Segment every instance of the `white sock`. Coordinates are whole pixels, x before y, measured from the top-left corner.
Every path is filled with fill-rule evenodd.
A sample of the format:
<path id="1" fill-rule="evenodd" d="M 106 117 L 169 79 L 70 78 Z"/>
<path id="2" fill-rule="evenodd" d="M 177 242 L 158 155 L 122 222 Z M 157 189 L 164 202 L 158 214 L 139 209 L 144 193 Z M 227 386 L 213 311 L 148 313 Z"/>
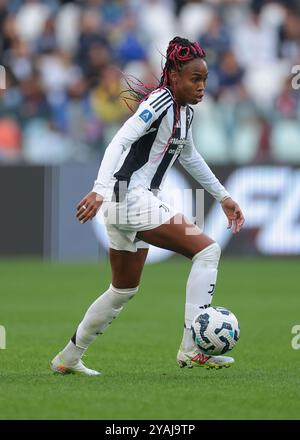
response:
<path id="1" fill-rule="evenodd" d="M 85 351 L 85 349 L 78 347 L 70 340 L 66 346 L 62 351 L 61 354 L 63 358 L 64 361 L 69 365 L 76 364 L 78 361 L 82 356 Z"/>
<path id="2" fill-rule="evenodd" d="M 220 246 L 216 243 L 213 243 L 195 255 L 192 260 L 193 264 L 191 270 L 187 283 L 186 294 L 185 317 L 185 325 L 181 347 L 182 351 L 187 352 L 191 351 L 195 348 L 195 344 L 192 338 L 191 330 L 191 324 L 194 318 L 201 309 L 210 306 L 216 283 L 217 277 L 217 270 L 221 252 Z"/>
<path id="3" fill-rule="evenodd" d="M 76 332 L 70 341 L 61 353 L 66 361 L 67 363 L 77 362 L 88 347 L 94 340 L 98 334 L 102 334 L 108 326 L 118 315 L 122 310 L 124 306 L 137 292 L 138 288 L 119 289 L 110 285 L 109 289 L 92 303 L 78 327 Z"/>

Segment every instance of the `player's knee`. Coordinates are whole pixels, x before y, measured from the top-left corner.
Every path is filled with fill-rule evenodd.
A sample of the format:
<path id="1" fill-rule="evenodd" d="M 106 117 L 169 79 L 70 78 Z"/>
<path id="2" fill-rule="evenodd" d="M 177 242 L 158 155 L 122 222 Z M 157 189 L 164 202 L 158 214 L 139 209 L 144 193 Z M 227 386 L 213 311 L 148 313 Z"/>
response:
<path id="1" fill-rule="evenodd" d="M 201 251 L 194 255 L 192 259 L 193 263 L 196 260 L 200 260 L 209 262 L 209 261 L 218 263 L 221 255 L 221 248 L 220 246 L 216 241 L 205 248 Z"/>

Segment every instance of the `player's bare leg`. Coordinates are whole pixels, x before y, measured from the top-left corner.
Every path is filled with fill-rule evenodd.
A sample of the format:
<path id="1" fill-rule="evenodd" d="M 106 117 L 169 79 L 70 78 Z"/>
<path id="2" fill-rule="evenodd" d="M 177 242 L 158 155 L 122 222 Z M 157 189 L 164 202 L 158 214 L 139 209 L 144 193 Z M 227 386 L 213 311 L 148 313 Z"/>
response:
<path id="1" fill-rule="evenodd" d="M 192 260 L 192 268 L 187 283 L 185 313 L 185 321 L 183 337 L 179 351 L 177 355 L 177 362 L 182 367 L 202 366 L 206 368 L 218 368 L 227 367 L 235 361 L 232 358 L 224 356 L 206 356 L 198 350 L 192 338 L 191 329 L 191 324 L 194 318 L 201 309 L 208 307 L 211 303 L 216 283 L 217 275 L 217 270 L 221 252 L 219 245 L 202 233 L 198 227 L 190 222 L 181 214 L 177 214 L 167 223 L 165 223 L 154 229 L 137 233 L 138 237 L 142 240 L 156 246 L 174 251 L 183 255 Z"/>
<path id="2" fill-rule="evenodd" d="M 154 229 L 138 232 L 137 237 L 150 244 L 158 247 L 170 250 L 183 255 L 190 259 L 192 259 L 196 254 L 215 242 L 213 240 L 201 232 L 198 226 L 190 222 L 181 214 L 176 214 L 169 222 L 161 225 Z"/>
<path id="3" fill-rule="evenodd" d="M 107 291 L 94 301 L 87 311 L 82 321 L 79 325 L 73 337 L 64 349 L 52 360 L 51 367 L 53 371 L 63 374 L 74 373 L 80 373 L 86 375 L 96 375 L 101 373 L 86 368 L 81 360 L 82 355 L 88 347 L 95 339 L 97 335 L 102 334 L 109 325 L 119 314 L 128 301 L 137 293 L 141 275 L 147 255 L 149 249 L 140 249 L 136 252 L 121 251 L 110 249 L 110 259 L 112 270 L 112 282 Z"/>

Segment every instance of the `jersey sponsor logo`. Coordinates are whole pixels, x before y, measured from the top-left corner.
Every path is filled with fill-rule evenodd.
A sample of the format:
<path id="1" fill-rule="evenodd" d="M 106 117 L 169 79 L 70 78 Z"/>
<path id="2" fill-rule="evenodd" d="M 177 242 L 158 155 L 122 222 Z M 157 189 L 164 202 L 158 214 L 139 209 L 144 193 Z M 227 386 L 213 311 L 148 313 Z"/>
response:
<path id="1" fill-rule="evenodd" d="M 149 110 L 145 109 L 147 110 L 145 110 L 138 116 L 146 123 L 151 119 L 153 115 L 152 114 Z"/>
<path id="2" fill-rule="evenodd" d="M 186 140 L 181 139 L 173 139 L 171 142 L 171 144 L 176 146 L 178 143 L 179 141 L 180 143 L 176 148 L 172 148 L 168 149 L 168 154 L 180 154 L 184 147 L 186 143 Z M 174 140 L 174 142 L 172 141 Z"/>
<path id="3" fill-rule="evenodd" d="M 182 139 L 172 138 L 171 140 L 171 144 L 176 145 L 182 146 L 186 144 L 187 140 L 186 139 Z"/>

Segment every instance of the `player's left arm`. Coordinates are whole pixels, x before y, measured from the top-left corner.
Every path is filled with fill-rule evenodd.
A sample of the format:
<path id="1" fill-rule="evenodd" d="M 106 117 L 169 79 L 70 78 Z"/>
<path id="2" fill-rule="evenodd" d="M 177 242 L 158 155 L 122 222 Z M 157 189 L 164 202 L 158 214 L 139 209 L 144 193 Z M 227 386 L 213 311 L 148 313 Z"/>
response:
<path id="1" fill-rule="evenodd" d="M 191 132 L 189 132 L 186 144 L 179 158 L 179 161 L 183 167 L 187 170 L 192 177 L 200 183 L 202 187 L 210 193 L 216 200 L 220 202 L 222 208 L 228 220 L 228 229 L 232 228 L 233 233 L 238 233 L 241 229 L 245 221 L 245 219 L 241 209 L 237 202 L 233 200 L 228 192 L 220 182 L 211 170 L 199 152 L 195 148 Z"/>

